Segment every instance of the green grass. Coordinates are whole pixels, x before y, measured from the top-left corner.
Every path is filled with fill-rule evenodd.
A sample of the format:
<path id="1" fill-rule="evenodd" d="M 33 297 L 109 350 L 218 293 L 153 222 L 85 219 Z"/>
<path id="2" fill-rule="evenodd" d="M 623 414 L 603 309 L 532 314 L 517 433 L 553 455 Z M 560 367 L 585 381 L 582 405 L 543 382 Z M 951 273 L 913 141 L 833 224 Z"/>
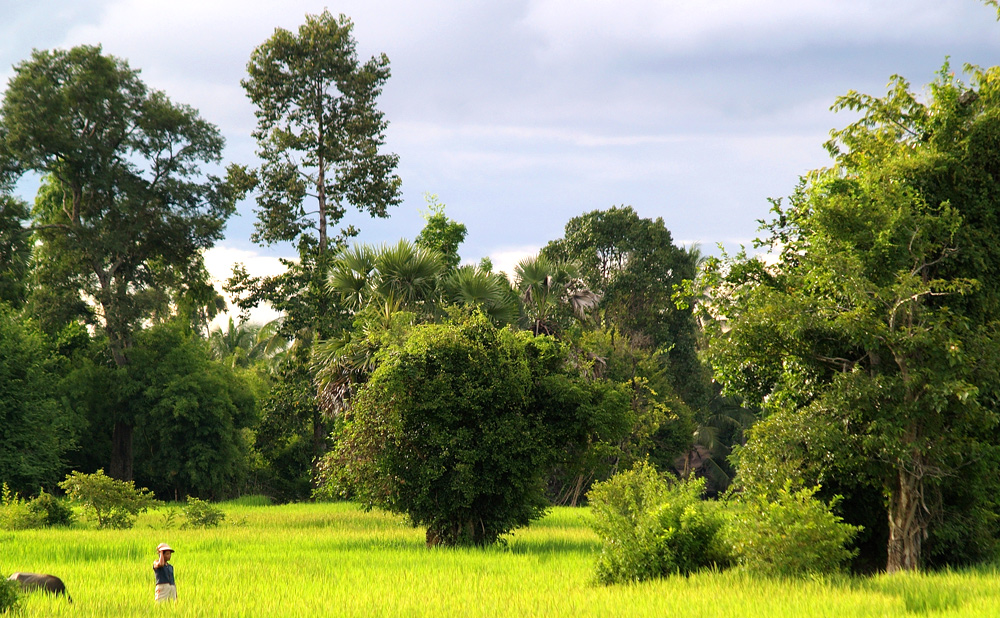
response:
<path id="1" fill-rule="evenodd" d="M 590 583 L 598 542 L 588 526 L 586 509 L 556 509 L 543 520 L 513 536 L 506 547 L 483 550 L 426 549 L 422 531 L 408 527 L 402 519 L 378 513 L 363 513 L 350 503 L 268 506 L 261 501 L 247 500 L 222 505 L 229 519 L 216 530 L 163 529 L 163 511 L 142 516 L 132 531 L 101 531 L 85 528 L 0 532 L 0 572 L 29 571 L 52 573 L 64 579 L 75 603 L 37 594 L 25 597 L 23 615 L 88 617 L 173 616 L 616 616 L 766 617 L 1000 616 L 1000 576 L 993 570 L 853 578 L 780 581 L 750 578 L 736 573 L 705 573 L 628 586 L 600 587 Z M 153 605 L 151 564 L 160 541 L 173 545 L 179 602 L 166 608 Z"/>

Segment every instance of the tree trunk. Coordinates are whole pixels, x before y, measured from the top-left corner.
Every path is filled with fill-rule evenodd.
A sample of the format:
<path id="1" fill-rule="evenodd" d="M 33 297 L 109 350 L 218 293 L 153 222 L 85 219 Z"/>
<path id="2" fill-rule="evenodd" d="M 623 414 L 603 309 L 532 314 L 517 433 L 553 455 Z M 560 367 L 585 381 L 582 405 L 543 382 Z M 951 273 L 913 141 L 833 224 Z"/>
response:
<path id="1" fill-rule="evenodd" d="M 108 472 L 108 476 L 124 481 L 133 481 L 133 438 L 134 428 L 132 424 L 121 422 L 116 422 L 113 429 L 111 459 Z"/>
<path id="2" fill-rule="evenodd" d="M 902 467 L 898 470 L 895 484 L 890 493 L 888 509 L 889 527 L 888 559 L 886 571 L 890 573 L 902 570 L 918 570 L 923 539 L 926 538 L 927 526 L 922 497 L 923 491 L 923 483 L 921 477 L 913 471 Z"/>
<path id="3" fill-rule="evenodd" d="M 323 149 L 324 133 L 324 127 L 320 119 L 318 134 L 318 157 L 317 190 L 318 212 L 318 249 L 321 256 L 326 253 L 328 240 L 327 223 L 327 199 L 325 183 L 326 169 L 326 163 Z"/>
<path id="4" fill-rule="evenodd" d="M 322 411 L 317 400 L 317 404 L 313 406 L 312 419 L 312 443 L 313 441 L 312 473 L 313 485 L 317 484 L 320 477 L 319 469 L 322 456 L 326 450 L 326 435 L 328 434 L 323 419 Z"/>

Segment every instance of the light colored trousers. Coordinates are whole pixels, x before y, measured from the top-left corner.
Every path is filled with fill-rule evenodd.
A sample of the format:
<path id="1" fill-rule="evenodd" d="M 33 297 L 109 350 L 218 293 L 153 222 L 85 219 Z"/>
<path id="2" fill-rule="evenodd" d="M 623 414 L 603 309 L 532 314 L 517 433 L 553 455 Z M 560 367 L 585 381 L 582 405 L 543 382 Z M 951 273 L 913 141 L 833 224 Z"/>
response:
<path id="1" fill-rule="evenodd" d="M 159 584 L 155 586 L 155 602 L 170 601 L 176 601 L 177 597 L 176 586 L 169 584 Z"/>

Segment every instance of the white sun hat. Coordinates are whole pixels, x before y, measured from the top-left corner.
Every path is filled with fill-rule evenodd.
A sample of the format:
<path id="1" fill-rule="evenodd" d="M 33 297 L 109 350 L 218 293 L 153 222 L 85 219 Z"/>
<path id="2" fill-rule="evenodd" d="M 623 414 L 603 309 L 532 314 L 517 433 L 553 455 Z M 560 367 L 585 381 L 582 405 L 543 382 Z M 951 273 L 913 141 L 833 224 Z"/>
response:
<path id="1" fill-rule="evenodd" d="M 157 546 L 157 552 L 167 551 L 171 551 L 171 552 L 175 551 L 166 543 L 162 543 Z"/>

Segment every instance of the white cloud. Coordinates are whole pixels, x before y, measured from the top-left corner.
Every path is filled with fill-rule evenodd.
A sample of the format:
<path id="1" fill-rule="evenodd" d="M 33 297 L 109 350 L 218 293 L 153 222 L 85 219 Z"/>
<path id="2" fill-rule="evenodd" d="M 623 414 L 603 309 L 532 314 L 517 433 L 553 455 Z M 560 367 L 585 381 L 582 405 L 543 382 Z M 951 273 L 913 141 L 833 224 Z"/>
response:
<path id="1" fill-rule="evenodd" d="M 252 276 L 275 276 L 286 270 L 277 257 L 262 255 L 256 252 L 223 246 L 215 246 L 204 253 L 205 264 L 213 284 L 225 297 L 229 311 L 217 316 L 210 325 L 210 329 L 225 328 L 231 316 L 235 322 L 239 322 L 238 309 L 232 304 L 232 296 L 222 291 L 222 285 L 232 275 L 233 265 L 241 262 Z M 266 304 L 251 311 L 247 322 L 266 324 L 282 315 Z"/>
<path id="2" fill-rule="evenodd" d="M 501 272 L 506 274 L 509 279 L 513 280 L 516 265 L 522 260 L 528 257 L 536 256 L 540 252 L 540 247 L 536 246 L 519 246 L 515 247 L 506 247 L 490 252 L 489 257 L 493 263 L 493 267 L 494 272 Z"/>
<path id="3" fill-rule="evenodd" d="M 656 0 L 538 0 L 533 3 L 524 20 L 525 25 L 538 33 L 546 43 L 546 56 L 560 60 L 633 50 L 658 50 L 662 53 L 687 54 L 694 52 L 727 53 L 751 51 L 789 52 L 806 46 L 858 44 L 877 41 L 939 39 L 978 10 L 985 22 L 990 16 L 966 0 L 912 0 L 903 7 L 900 3 L 864 0 Z"/>

